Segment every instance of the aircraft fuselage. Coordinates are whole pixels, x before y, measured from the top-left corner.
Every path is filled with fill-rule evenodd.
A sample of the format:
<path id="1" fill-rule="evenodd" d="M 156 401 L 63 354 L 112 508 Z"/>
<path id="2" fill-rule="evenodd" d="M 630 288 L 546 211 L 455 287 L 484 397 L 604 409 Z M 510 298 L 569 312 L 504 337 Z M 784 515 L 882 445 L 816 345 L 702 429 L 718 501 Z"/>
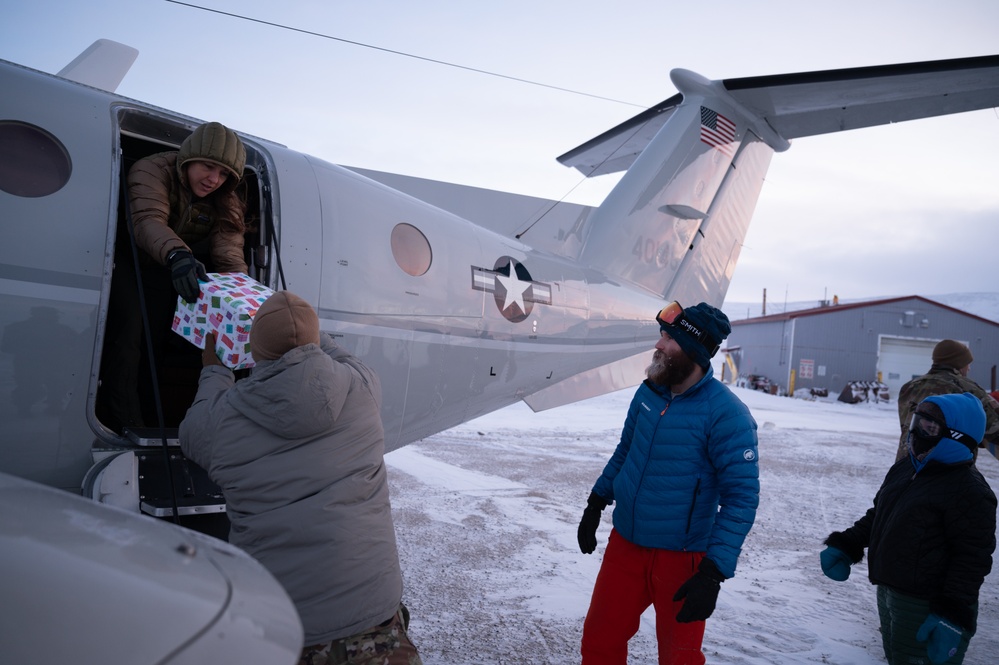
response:
<path id="1" fill-rule="evenodd" d="M 661 299 L 615 282 L 560 256 L 537 250 L 343 168 L 252 136 L 242 136 L 248 150 L 246 180 L 255 228 L 246 240 L 251 276 L 271 287 L 289 289 L 316 305 L 324 329 L 382 376 L 386 445 L 390 450 L 514 402 L 577 373 L 651 350 L 657 334 L 652 317 Z M 123 228 L 122 174 L 138 157 L 175 148 L 199 121 L 16 65 L 1 63 L 0 85 L 15 92 L 0 100 L 0 134 L 16 148 L 0 165 L 9 174 L 0 180 L 0 206 L 9 236 L 0 249 L 0 331 L 7 331 L 0 360 L 0 413 L 5 423 L 5 442 L 0 449 L 0 468 L 23 477 L 64 488 L 76 488 L 93 461 L 92 448 L 126 443 L 96 415 L 116 244 L 130 242 Z"/>

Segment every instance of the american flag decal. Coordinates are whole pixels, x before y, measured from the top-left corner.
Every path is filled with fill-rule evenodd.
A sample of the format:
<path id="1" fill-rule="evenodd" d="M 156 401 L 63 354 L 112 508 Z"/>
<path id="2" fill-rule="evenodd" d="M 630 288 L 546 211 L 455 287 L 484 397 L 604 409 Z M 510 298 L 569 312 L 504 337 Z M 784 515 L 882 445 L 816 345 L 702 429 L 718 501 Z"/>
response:
<path id="1" fill-rule="evenodd" d="M 724 116 L 706 107 L 700 106 L 700 113 L 701 117 L 700 136 L 701 141 L 731 157 L 732 155 L 732 144 L 735 138 L 736 124 Z"/>

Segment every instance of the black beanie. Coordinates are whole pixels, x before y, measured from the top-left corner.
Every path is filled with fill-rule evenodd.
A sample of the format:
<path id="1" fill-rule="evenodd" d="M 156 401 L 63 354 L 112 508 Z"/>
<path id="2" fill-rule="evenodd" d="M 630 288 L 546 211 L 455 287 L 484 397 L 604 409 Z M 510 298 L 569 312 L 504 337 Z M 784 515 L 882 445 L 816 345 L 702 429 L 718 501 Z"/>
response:
<path id="1" fill-rule="evenodd" d="M 702 301 L 698 305 L 683 309 L 683 316 L 689 323 L 700 331 L 707 334 L 716 344 L 706 340 L 702 344 L 694 334 L 680 325 L 671 325 L 664 328 L 690 358 L 705 369 L 710 366 L 710 359 L 717 350 L 721 343 L 731 331 L 731 326 L 727 317 L 722 311 Z"/>

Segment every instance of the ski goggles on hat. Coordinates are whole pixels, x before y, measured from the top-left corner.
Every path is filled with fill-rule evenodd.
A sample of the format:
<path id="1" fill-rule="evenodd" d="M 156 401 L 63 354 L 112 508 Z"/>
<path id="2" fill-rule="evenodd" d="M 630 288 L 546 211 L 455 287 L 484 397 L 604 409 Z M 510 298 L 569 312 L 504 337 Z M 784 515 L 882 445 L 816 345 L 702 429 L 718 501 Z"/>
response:
<path id="1" fill-rule="evenodd" d="M 913 413 L 910 423 L 909 431 L 912 435 L 925 442 L 927 449 L 933 447 L 943 438 L 949 438 L 971 448 L 978 447 L 978 442 L 968 435 L 956 430 L 947 427 L 946 424 L 928 414 L 917 411 Z"/>
<path id="2" fill-rule="evenodd" d="M 707 350 L 709 355 L 713 356 L 717 351 L 720 345 L 710 334 L 702 330 L 685 317 L 683 308 L 677 301 L 673 301 L 658 312 L 656 319 L 662 329 L 671 328 L 679 328 L 691 335 Z"/>

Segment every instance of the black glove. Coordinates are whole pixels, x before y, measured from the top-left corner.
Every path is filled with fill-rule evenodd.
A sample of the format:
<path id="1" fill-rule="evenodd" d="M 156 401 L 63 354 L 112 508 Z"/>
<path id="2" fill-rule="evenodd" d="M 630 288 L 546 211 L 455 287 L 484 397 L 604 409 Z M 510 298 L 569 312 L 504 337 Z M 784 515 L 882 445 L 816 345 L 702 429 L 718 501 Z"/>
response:
<path id="1" fill-rule="evenodd" d="M 209 281 L 204 265 L 199 261 L 188 250 L 174 250 L 167 256 L 173 285 L 176 291 L 185 302 L 192 303 L 197 301 L 200 293 L 199 281 Z"/>
<path id="2" fill-rule="evenodd" d="M 686 599 L 676 618 L 677 622 L 684 623 L 705 621 L 714 611 L 718 594 L 720 590 L 720 584 L 725 578 L 710 559 L 703 558 L 696 573 L 679 588 L 673 598 L 674 602 Z"/>
<path id="3" fill-rule="evenodd" d="M 591 492 L 587 502 L 587 507 L 584 511 L 577 532 L 577 539 L 581 552 L 585 554 L 591 554 L 595 549 L 597 544 L 596 537 L 596 532 L 601 520 L 601 512 L 609 504 L 604 498 L 594 492 Z"/>

